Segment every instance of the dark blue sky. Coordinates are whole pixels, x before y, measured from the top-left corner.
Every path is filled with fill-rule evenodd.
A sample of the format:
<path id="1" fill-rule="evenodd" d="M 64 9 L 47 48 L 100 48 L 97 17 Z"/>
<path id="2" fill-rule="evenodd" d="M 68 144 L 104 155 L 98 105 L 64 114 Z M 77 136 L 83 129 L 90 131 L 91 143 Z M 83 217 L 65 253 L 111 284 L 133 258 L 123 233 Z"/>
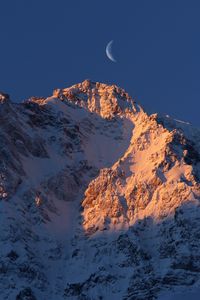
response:
<path id="1" fill-rule="evenodd" d="M 143 107 L 152 112 L 159 112 L 200 125 L 200 1 L 196 0 L 93 0 L 8 0 L 0 2 L 0 34 L 1 38 L 0 53 L 0 90 L 8 92 L 14 100 L 20 101 L 33 95 L 38 96 L 44 96 L 51 95 L 54 88 L 69 86 L 88 78 L 95 81 L 114 83 L 124 88 L 133 96 L 137 96 L 139 102 Z M 110 40 L 114 40 L 112 51 L 118 63 L 113 63 L 106 58 L 105 47 Z"/>

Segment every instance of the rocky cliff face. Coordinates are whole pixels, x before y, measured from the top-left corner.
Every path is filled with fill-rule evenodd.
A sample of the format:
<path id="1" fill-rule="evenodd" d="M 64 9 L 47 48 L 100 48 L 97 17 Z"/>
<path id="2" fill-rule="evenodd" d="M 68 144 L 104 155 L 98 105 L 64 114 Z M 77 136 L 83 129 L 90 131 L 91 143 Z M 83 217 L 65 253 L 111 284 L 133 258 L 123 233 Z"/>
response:
<path id="1" fill-rule="evenodd" d="M 200 130 L 193 128 L 190 124 L 157 115 L 149 115 L 122 89 L 114 85 L 110 86 L 86 80 L 69 88 L 55 90 L 52 97 L 45 98 L 32 98 L 20 104 L 13 103 L 6 94 L 0 93 L 0 216 L 1 227 L 0 238 L 0 289 L 1 299 L 45 299 L 85 299 L 89 300 L 106 299 L 162 299 L 163 295 L 169 291 L 176 293 L 188 290 L 197 290 L 200 282 L 200 244 L 199 240 L 200 218 L 199 202 L 200 196 Z"/>

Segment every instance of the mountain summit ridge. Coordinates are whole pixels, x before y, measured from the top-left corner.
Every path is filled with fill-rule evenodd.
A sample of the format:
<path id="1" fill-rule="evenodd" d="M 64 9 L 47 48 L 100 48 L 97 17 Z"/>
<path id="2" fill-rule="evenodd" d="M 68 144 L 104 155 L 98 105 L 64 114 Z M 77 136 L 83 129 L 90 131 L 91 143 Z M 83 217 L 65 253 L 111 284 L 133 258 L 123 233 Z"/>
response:
<path id="1" fill-rule="evenodd" d="M 106 118 L 111 118 L 115 115 L 121 112 L 126 111 L 135 112 L 142 109 L 136 103 L 128 94 L 124 89 L 120 88 L 115 85 L 108 85 L 103 83 L 97 82 L 93 82 L 89 80 L 86 80 L 81 83 L 76 84 L 68 88 L 61 89 L 57 89 L 53 91 L 53 96 L 58 98 L 64 100 L 70 101 L 82 107 L 89 109 L 90 112 L 94 112 L 98 113 L 101 117 Z"/>
<path id="2" fill-rule="evenodd" d="M 85 299 L 128 299 L 133 300 L 160 299 L 166 291 L 180 292 L 188 288 L 192 290 L 200 286 L 200 245 L 199 241 L 200 217 L 200 131 L 189 124 L 156 114 L 149 115 L 122 89 L 115 86 L 86 80 L 69 88 L 56 89 L 50 97 L 33 97 L 22 103 L 13 103 L 5 93 L 0 94 L 1 141 L 0 154 L 0 209 L 1 219 L 0 250 L 0 272 L 5 275 L 0 279 L 0 288 L 2 299 L 66 299 L 74 300 Z"/>

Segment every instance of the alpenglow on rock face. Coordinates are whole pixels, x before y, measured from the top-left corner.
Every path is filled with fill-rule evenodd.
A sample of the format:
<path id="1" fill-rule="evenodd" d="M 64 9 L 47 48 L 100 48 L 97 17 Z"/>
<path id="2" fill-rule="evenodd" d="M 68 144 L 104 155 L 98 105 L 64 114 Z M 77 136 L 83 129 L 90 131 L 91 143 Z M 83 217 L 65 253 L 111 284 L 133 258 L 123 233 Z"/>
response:
<path id="1" fill-rule="evenodd" d="M 109 85 L 85 81 L 68 88 L 54 90 L 53 96 L 46 98 L 34 97 L 20 104 L 11 102 L 7 94 L 0 93 L 0 220 L 1 224 L 0 239 L 0 298 L 11 300 L 45 300 L 49 299 L 92 300 L 128 299 L 135 300 L 168 299 L 165 295 L 199 291 L 200 280 L 200 130 L 193 128 L 190 124 L 153 114 L 149 115 L 122 89 L 114 85 Z"/>

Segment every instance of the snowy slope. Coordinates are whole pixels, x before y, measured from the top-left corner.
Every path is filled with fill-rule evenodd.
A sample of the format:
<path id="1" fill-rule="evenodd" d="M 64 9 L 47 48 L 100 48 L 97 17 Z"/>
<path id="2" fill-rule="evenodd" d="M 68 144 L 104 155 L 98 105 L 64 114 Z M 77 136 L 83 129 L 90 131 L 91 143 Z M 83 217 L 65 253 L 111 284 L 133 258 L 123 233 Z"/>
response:
<path id="1" fill-rule="evenodd" d="M 176 295 L 183 295 L 188 288 L 195 296 L 199 290 L 200 270 L 200 244 L 199 240 L 200 218 L 199 202 L 200 196 L 199 172 L 200 156 L 200 131 L 185 122 L 157 115 L 149 115 L 122 89 L 116 86 L 86 81 L 68 88 L 54 90 L 53 95 L 47 98 L 32 98 L 20 104 L 11 103 L 8 95 L 2 93 L 0 97 L 0 135 L 1 139 L 0 152 L 0 220 L 1 224 L 0 243 L 0 299 L 19 300 L 74 299 L 158 299 L 163 300 Z"/>

